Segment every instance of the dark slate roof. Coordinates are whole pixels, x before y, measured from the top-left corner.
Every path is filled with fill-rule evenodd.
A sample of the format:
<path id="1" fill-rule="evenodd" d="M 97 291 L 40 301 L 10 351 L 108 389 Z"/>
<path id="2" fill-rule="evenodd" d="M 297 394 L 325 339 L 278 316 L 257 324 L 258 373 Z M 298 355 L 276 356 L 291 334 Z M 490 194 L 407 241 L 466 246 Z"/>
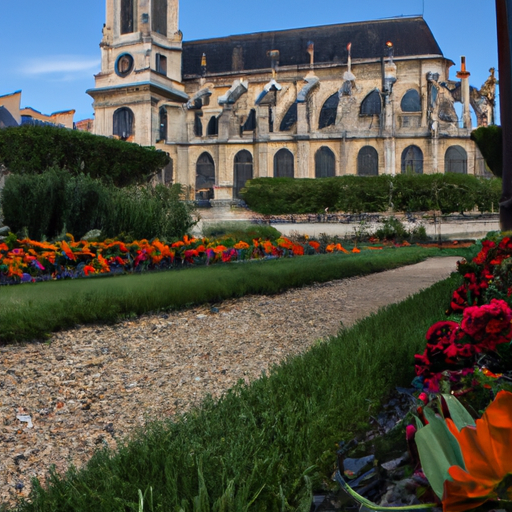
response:
<path id="1" fill-rule="evenodd" d="M 271 68 L 271 62 L 266 53 L 271 50 L 280 50 L 279 66 L 308 64 L 310 57 L 306 51 L 309 41 L 314 42 L 315 52 L 315 63 L 347 63 L 347 44 L 352 42 L 352 59 L 379 59 L 385 52 L 385 43 L 390 40 L 393 44 L 395 57 L 427 55 L 443 55 L 441 50 L 425 20 L 421 17 L 403 17 L 373 21 L 331 25 L 289 30 L 265 32 L 186 42 L 183 43 L 183 75 L 197 75 L 201 73 L 201 57 L 204 52 L 207 58 L 207 73 L 222 73 L 240 70 L 257 70 Z M 238 47 L 237 53 L 242 49 L 243 68 L 233 69 L 233 51 Z"/>
<path id="2" fill-rule="evenodd" d="M 0 107 L 0 128 L 12 127 L 16 127 L 19 125 L 11 114 L 5 107 L 1 106 Z"/>

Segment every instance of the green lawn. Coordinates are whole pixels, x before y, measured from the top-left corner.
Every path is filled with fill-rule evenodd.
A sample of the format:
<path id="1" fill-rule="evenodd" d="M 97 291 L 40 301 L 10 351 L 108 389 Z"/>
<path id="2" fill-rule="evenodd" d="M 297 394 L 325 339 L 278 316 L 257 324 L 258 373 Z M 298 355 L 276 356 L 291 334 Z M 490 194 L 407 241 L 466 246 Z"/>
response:
<path id="1" fill-rule="evenodd" d="M 299 257 L 289 259 L 198 267 L 182 270 L 112 277 L 91 278 L 0 287 L 0 343 L 44 338 L 49 333 L 79 324 L 113 322 L 128 316 L 179 308 L 251 294 L 270 294 L 313 283 L 367 274 L 418 262 L 432 256 L 472 253 L 473 249 L 459 249 L 455 252 L 428 248 L 407 247 L 398 249 L 387 249 L 380 251 L 365 251 L 360 254 L 333 254 Z"/>
<path id="2" fill-rule="evenodd" d="M 94 512 L 159 511 L 172 512 L 309 511 L 312 490 L 322 489 L 322 482 L 330 483 L 338 441 L 350 439 L 365 427 L 370 414 L 375 414 L 388 393 L 397 385 L 407 386 L 413 378 L 414 354 L 424 348 L 426 331 L 431 324 L 443 318 L 451 293 L 462 279 L 458 274 L 398 304 L 390 306 L 367 318 L 328 341 L 317 345 L 303 355 L 290 359 L 250 385 L 239 383 L 219 401 L 206 400 L 201 407 L 171 421 L 149 424 L 116 452 L 99 451 L 82 471 L 71 470 L 64 476 L 54 475 L 47 487 L 36 486 L 31 497 L 32 503 L 21 504 L 18 511 L 57 512 Z M 140 509 L 139 490 L 145 498 L 144 507 Z"/>

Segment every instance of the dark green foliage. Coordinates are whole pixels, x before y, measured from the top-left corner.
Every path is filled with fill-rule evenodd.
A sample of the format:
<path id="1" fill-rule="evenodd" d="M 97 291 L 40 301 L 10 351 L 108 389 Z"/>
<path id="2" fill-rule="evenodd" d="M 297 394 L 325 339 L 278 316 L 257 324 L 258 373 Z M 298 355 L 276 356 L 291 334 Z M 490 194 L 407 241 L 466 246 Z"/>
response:
<path id="1" fill-rule="evenodd" d="M 501 178 L 503 167 L 503 144 L 502 129 L 500 126 L 492 125 L 490 126 L 478 128 L 471 133 L 471 139 L 476 143 L 488 166 L 494 175 Z"/>
<path id="2" fill-rule="evenodd" d="M 123 189 L 109 188 L 110 194 L 109 202 L 101 229 L 104 236 L 111 238 L 123 233 L 125 238 L 138 239 L 149 239 L 157 237 L 166 240 L 170 240 L 183 237 L 195 223 L 191 216 L 192 206 L 180 200 L 182 190 L 181 185 L 177 184 L 167 188 L 163 185 L 139 187 L 128 187 Z"/>
<path id="3" fill-rule="evenodd" d="M 0 130 L 0 161 L 13 173 L 21 173 L 38 174 L 53 166 L 69 170 L 73 174 L 84 173 L 119 186 L 145 183 L 159 170 L 165 167 L 169 162 L 169 156 L 161 151 L 114 139 L 93 135 L 89 133 L 48 126 L 23 126 Z"/>
<path id="4" fill-rule="evenodd" d="M 219 239 L 230 238 L 236 242 L 241 241 L 251 244 L 253 239 L 276 240 L 282 235 L 277 229 L 269 225 L 253 224 L 246 222 L 220 222 L 213 224 L 203 225 L 202 231 L 203 237 Z"/>
<path id="5" fill-rule="evenodd" d="M 1 193 L 4 221 L 14 232 L 18 232 L 22 236 L 28 236 L 33 239 L 40 240 L 45 236 L 54 237 L 63 231 L 67 206 L 66 189 L 70 176 L 67 171 L 56 169 L 51 169 L 41 175 L 12 175 L 7 178 L 4 188 Z M 27 232 L 21 234 L 22 230 Z"/>
<path id="6" fill-rule="evenodd" d="M 442 317 L 452 291 L 460 283 L 460 276 L 454 276 L 400 303 L 384 309 L 328 341 L 317 345 L 303 355 L 290 359 L 250 385 L 240 383 L 218 400 L 207 399 L 201 407 L 171 421 L 150 423 L 116 452 L 99 451 L 82 470 L 71 470 L 61 477 L 53 472 L 47 487 L 36 484 L 31 496 L 32 503 L 20 504 L 19 511 L 57 512 L 94 511 L 111 512 L 137 510 L 139 490 L 146 495 L 145 510 L 200 512 L 212 511 L 239 512 L 247 510 L 277 512 L 292 510 L 309 511 L 312 490 L 321 489 L 330 480 L 338 442 L 350 440 L 356 431 L 366 424 L 370 415 L 378 412 L 379 405 L 394 387 L 408 385 L 414 375 L 414 355 L 424 347 L 426 329 Z"/>
<path id="7" fill-rule="evenodd" d="M 1 201 L 5 223 L 15 232 L 24 233 L 34 240 L 51 239 L 66 231 L 71 233 L 78 239 L 94 228 L 101 230 L 103 237 L 114 237 L 122 233 L 125 238 L 138 239 L 158 237 L 169 240 L 182 237 L 194 224 L 191 215 L 191 207 L 180 199 L 182 190 L 179 184 L 171 187 L 145 185 L 141 187 L 130 186 L 121 189 L 111 184 L 106 185 L 99 181 L 83 174 L 73 176 L 68 171 L 57 169 L 50 169 L 40 174 L 14 174 L 9 176 L 1 193 Z"/>
<path id="8" fill-rule="evenodd" d="M 444 213 L 471 211 L 476 206 L 481 212 L 489 211 L 498 204 L 501 191 L 501 181 L 497 179 L 488 180 L 469 175 L 450 174 L 412 175 L 401 174 L 394 176 L 384 175 L 373 177 L 346 176 L 331 178 L 308 179 L 274 178 L 260 178 L 248 181 L 242 192 L 244 199 L 251 209 L 263 214 L 274 215 L 293 213 L 323 213 L 326 207 L 331 211 L 354 212 L 382 212 L 391 208 L 395 211 L 419 211 L 440 210 Z"/>

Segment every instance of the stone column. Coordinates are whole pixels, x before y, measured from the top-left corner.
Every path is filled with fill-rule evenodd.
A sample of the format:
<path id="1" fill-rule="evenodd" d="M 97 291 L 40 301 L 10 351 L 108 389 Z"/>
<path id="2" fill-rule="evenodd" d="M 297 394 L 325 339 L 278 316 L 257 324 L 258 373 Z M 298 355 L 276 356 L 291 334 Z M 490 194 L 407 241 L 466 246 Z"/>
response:
<path id="1" fill-rule="evenodd" d="M 314 177 L 314 172 L 312 176 L 309 166 L 309 140 L 298 140 L 297 147 L 297 169 L 296 178 L 305 178 Z"/>
<path id="2" fill-rule="evenodd" d="M 396 172 L 396 143 L 395 138 L 388 138 L 384 140 L 385 165 L 385 173 L 394 176 Z"/>
<path id="3" fill-rule="evenodd" d="M 178 146 L 177 151 L 177 155 L 175 173 L 175 182 L 179 183 L 186 186 L 191 186 L 193 189 L 195 186 L 195 179 L 192 178 L 195 177 L 195 173 L 189 172 L 189 154 L 187 146 Z"/>
<path id="4" fill-rule="evenodd" d="M 268 147 L 267 143 L 260 143 L 255 145 L 254 154 L 254 177 L 269 177 L 273 176 L 273 172 L 269 174 L 268 167 Z"/>
<path id="5" fill-rule="evenodd" d="M 297 135 L 301 136 L 308 135 L 309 131 L 308 121 L 307 116 L 307 102 L 297 103 Z"/>

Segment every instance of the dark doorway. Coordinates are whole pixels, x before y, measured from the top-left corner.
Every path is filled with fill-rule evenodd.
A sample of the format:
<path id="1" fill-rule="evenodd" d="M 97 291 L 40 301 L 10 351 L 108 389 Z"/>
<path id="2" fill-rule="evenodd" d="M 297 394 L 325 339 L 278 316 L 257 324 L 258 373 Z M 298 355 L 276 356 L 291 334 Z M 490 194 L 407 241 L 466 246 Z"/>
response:
<path id="1" fill-rule="evenodd" d="M 113 117 L 113 134 L 119 137 L 123 140 L 127 140 L 131 138 L 134 134 L 134 116 L 132 110 L 126 107 L 124 107 L 115 111 Z"/>
<path id="2" fill-rule="evenodd" d="M 359 151 L 357 165 L 357 174 L 360 176 L 378 176 L 378 154 L 374 147 L 369 146 L 365 146 Z"/>
<path id="3" fill-rule="evenodd" d="M 245 185 L 247 181 L 253 178 L 253 159 L 251 153 L 245 149 L 236 154 L 234 162 L 234 184 L 233 197 L 236 199 L 241 199 L 240 195 L 240 191 Z"/>
<path id="4" fill-rule="evenodd" d="M 204 151 L 199 157 L 196 164 L 196 185 L 195 189 L 196 195 L 196 200 L 200 201 L 205 200 L 209 200 L 214 198 L 215 172 L 215 167 L 214 162 L 210 154 Z"/>
<path id="5" fill-rule="evenodd" d="M 276 153 L 274 157 L 274 177 L 285 177 L 294 178 L 294 158 L 292 153 L 287 149 L 283 148 Z"/>
<path id="6" fill-rule="evenodd" d="M 445 173 L 452 173 L 467 174 L 467 154 L 463 147 L 456 145 L 458 146 L 452 146 L 446 151 L 445 156 Z"/>
<path id="7" fill-rule="evenodd" d="M 316 152 L 315 157 L 315 178 L 334 177 L 335 175 L 335 156 L 331 149 L 327 147 L 323 146 Z"/>
<path id="8" fill-rule="evenodd" d="M 401 174 L 423 174 L 423 154 L 421 150 L 418 146 L 412 145 L 404 149 L 402 153 L 401 162 Z"/>

